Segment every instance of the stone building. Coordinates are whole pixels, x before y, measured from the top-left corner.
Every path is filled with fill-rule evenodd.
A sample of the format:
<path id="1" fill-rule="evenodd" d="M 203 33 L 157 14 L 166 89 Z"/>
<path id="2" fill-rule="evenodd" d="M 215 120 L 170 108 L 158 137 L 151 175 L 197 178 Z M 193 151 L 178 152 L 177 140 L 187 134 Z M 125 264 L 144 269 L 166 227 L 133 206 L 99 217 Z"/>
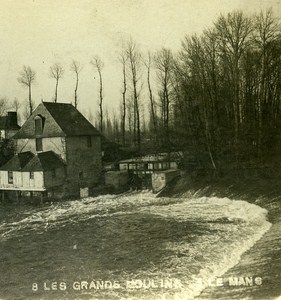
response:
<path id="1" fill-rule="evenodd" d="M 75 107 L 70 104 L 60 103 L 42 102 L 35 110 L 19 131 L 13 136 L 16 146 L 16 152 L 15 156 L 0 168 L 0 188 L 3 197 L 7 191 L 13 191 L 16 197 L 28 194 L 29 195 L 39 194 L 43 197 L 67 197 L 71 196 L 78 197 L 81 189 L 91 189 L 99 183 L 102 168 L 101 157 L 101 137 L 98 131 Z"/>

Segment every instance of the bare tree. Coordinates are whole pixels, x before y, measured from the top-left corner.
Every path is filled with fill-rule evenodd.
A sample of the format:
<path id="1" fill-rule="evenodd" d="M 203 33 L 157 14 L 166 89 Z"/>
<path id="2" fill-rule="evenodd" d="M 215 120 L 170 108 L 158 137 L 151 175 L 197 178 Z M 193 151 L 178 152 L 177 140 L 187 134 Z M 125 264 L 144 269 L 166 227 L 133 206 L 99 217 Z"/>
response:
<path id="1" fill-rule="evenodd" d="M 155 107 L 154 97 L 153 96 L 151 84 L 151 75 L 152 60 L 152 56 L 150 52 L 148 52 L 147 59 L 147 60 L 145 63 L 146 69 L 147 67 L 147 82 L 149 94 L 150 103 L 151 119 L 152 119 L 154 135 L 156 140 L 156 143 L 158 143 L 157 126 L 156 116 Z"/>
<path id="2" fill-rule="evenodd" d="M 115 140 L 118 144 L 119 142 L 119 125 L 118 118 L 114 112 L 113 114 L 113 123 L 112 121 L 113 125 L 112 123 L 113 127 L 113 134 L 115 138 Z"/>
<path id="3" fill-rule="evenodd" d="M 63 74 L 64 74 L 64 70 L 60 64 L 58 63 L 54 63 L 50 68 L 49 73 L 50 77 L 55 79 L 56 80 L 55 93 L 54 100 L 55 104 L 57 102 L 57 98 L 58 90 L 59 79 L 62 78 Z"/>
<path id="4" fill-rule="evenodd" d="M 6 115 L 4 114 L 7 112 L 8 102 L 9 102 L 7 97 L 4 97 L 0 98 L 0 116 Z"/>
<path id="5" fill-rule="evenodd" d="M 99 76 L 99 108 L 100 120 L 100 124 L 99 128 L 102 133 L 103 131 L 103 83 L 102 72 L 104 65 L 103 61 L 97 56 L 95 56 L 90 62 L 97 71 Z"/>
<path id="6" fill-rule="evenodd" d="M 125 54 L 123 52 L 120 57 L 120 61 L 122 65 L 123 84 L 122 97 L 122 119 L 121 123 L 122 137 L 122 145 L 125 146 L 126 140 L 125 132 L 126 128 L 126 94 L 127 90 L 126 73 L 126 64 L 127 58 Z"/>
<path id="7" fill-rule="evenodd" d="M 134 105 L 133 101 L 134 102 L 132 98 L 129 98 L 127 102 L 126 108 L 127 114 L 126 112 L 128 128 L 130 136 L 130 139 L 132 139 L 133 133 L 134 122 L 133 122 L 134 120 L 133 115 L 134 117 L 133 107 L 134 109 Z"/>
<path id="8" fill-rule="evenodd" d="M 32 70 L 30 66 L 25 66 L 24 64 L 22 71 L 20 71 L 19 75 L 20 75 L 17 79 L 19 83 L 23 85 L 26 88 L 28 88 L 29 98 L 29 115 L 31 115 L 33 111 L 33 106 L 31 90 L 32 86 L 36 79 L 36 75 L 35 71 Z"/>
<path id="9" fill-rule="evenodd" d="M 81 72 L 82 68 L 79 62 L 74 60 L 73 60 L 71 64 L 70 69 L 73 73 L 74 72 L 76 79 L 74 94 L 74 105 L 76 109 L 78 105 L 78 98 L 77 94 L 79 79 L 79 73 Z"/>
<path id="10" fill-rule="evenodd" d="M 21 109 L 21 104 L 17 97 L 15 97 L 12 103 L 12 107 L 18 114 L 20 107 Z"/>
<path id="11" fill-rule="evenodd" d="M 170 117 L 171 95 L 171 90 L 172 86 L 171 85 L 173 65 L 173 58 L 171 50 L 163 48 L 155 55 L 155 63 L 157 71 L 158 78 L 160 86 L 160 90 L 159 92 L 161 103 L 162 124 L 163 128 L 163 143 L 169 146 L 170 140 Z"/>
<path id="12" fill-rule="evenodd" d="M 232 102 L 233 106 L 232 109 L 233 113 L 234 131 L 234 146 L 236 150 L 236 160 L 237 160 L 238 150 L 238 141 L 242 119 L 241 87 L 240 89 L 241 77 L 241 62 L 243 55 L 246 51 L 248 46 L 250 36 L 252 32 L 252 23 L 251 19 L 247 17 L 240 11 L 235 11 L 237 12 L 230 13 L 225 16 L 221 15 L 215 24 L 218 40 L 218 44 L 221 58 L 224 62 L 225 66 L 225 77 L 229 79 L 229 84 L 230 96 L 233 100 Z M 239 165 L 237 161 L 237 166 Z"/>
<path id="13" fill-rule="evenodd" d="M 253 32 L 253 42 L 255 49 L 259 55 L 259 68 L 258 66 L 259 73 L 257 77 L 259 79 L 257 103 L 258 131 L 257 129 L 258 136 L 257 143 L 257 152 L 261 162 L 263 157 L 262 152 L 262 141 L 264 134 L 263 129 L 264 125 L 268 126 L 271 122 L 274 111 L 278 111 L 280 106 L 279 100 L 276 103 L 276 98 L 272 92 L 272 79 L 276 73 L 278 62 L 276 62 L 275 52 L 278 47 L 281 31 L 280 25 L 273 15 L 272 8 L 256 16 L 254 21 L 255 29 Z M 270 119 L 265 119 L 265 117 L 270 115 Z M 267 131 L 266 135 L 268 135 Z"/>
<path id="14" fill-rule="evenodd" d="M 27 102 L 25 102 L 22 109 L 22 118 L 21 118 L 23 123 L 28 120 L 28 119 L 30 116 L 30 112 L 29 103 Z M 34 107 L 34 103 L 32 103 L 33 108 Z"/>
<path id="15" fill-rule="evenodd" d="M 133 40 L 129 40 L 126 46 L 126 54 L 128 58 L 128 62 L 130 67 L 130 71 L 132 87 L 133 91 L 134 118 L 134 142 L 137 146 L 139 150 L 140 149 L 141 139 L 140 122 L 139 101 L 139 92 L 140 94 L 139 85 L 139 74 L 141 58 L 141 55 L 138 49 L 136 44 Z"/>

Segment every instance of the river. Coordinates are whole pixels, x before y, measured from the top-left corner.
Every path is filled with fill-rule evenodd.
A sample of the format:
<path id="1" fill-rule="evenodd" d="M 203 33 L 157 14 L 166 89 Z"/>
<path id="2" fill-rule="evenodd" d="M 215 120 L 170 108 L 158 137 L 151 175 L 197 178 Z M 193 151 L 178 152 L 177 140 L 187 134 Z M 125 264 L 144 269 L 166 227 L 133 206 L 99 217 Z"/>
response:
<path id="1" fill-rule="evenodd" d="M 189 196 L 182 198 L 158 198 L 149 191 L 131 192 L 119 195 L 105 195 L 93 198 L 50 203 L 34 206 L 23 204 L 0 204 L 0 252 L 1 258 L 0 299 L 194 299 L 209 286 L 218 286 L 226 295 L 230 289 L 229 285 L 242 284 L 254 285 L 258 289 L 262 284 L 260 274 L 254 274 L 250 268 L 243 278 L 223 277 L 226 272 L 238 263 L 242 255 L 254 245 L 270 228 L 271 224 L 267 219 L 267 211 L 259 206 L 240 200 L 233 201 L 227 198 Z M 230 297 L 237 299 L 244 299 L 241 293 Z"/>

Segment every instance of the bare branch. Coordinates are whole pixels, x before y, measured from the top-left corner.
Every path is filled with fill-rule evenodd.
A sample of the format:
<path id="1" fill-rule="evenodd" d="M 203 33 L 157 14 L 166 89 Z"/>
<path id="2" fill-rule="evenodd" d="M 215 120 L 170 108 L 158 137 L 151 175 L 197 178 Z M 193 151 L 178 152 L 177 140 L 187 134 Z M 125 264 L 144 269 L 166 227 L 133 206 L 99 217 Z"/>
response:
<path id="1" fill-rule="evenodd" d="M 31 88 L 36 79 L 36 75 L 35 71 L 32 70 L 30 66 L 25 66 L 24 64 L 23 69 L 19 74 L 21 75 L 17 78 L 17 79 L 20 84 L 25 87 L 28 88 L 29 94 L 29 115 L 31 115 L 33 110 L 33 103 L 31 95 Z"/>
<path id="2" fill-rule="evenodd" d="M 58 63 L 54 63 L 50 68 L 49 73 L 50 77 L 55 79 L 56 81 L 55 91 L 54 102 L 57 102 L 57 95 L 58 89 L 59 79 L 63 77 L 64 71 L 64 70 L 60 64 Z"/>
<path id="3" fill-rule="evenodd" d="M 74 60 L 73 60 L 70 67 L 70 70 L 75 73 L 76 79 L 76 81 L 74 93 L 74 105 L 76 109 L 78 105 L 78 97 L 77 93 L 79 80 L 79 73 L 81 72 L 82 68 L 79 62 Z"/>
<path id="4" fill-rule="evenodd" d="M 62 77 L 64 73 L 64 69 L 62 67 L 59 63 L 56 63 L 50 67 L 49 73 L 50 77 L 55 79 L 58 80 Z"/>
<path id="5" fill-rule="evenodd" d="M 97 71 L 99 75 L 99 81 L 100 85 L 99 94 L 100 102 L 99 100 L 100 116 L 100 131 L 103 132 L 103 85 L 102 72 L 104 65 L 103 61 L 97 56 L 95 56 L 90 62 L 95 69 L 97 69 Z"/>

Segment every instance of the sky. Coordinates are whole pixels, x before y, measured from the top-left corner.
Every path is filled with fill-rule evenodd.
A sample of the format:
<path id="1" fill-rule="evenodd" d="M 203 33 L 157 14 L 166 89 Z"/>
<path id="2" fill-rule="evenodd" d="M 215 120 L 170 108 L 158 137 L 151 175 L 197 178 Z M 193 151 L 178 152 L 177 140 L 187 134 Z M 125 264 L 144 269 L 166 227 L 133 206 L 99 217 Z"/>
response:
<path id="1" fill-rule="evenodd" d="M 74 95 L 75 79 L 74 74 L 70 70 L 70 65 L 73 59 L 79 61 L 83 67 L 80 76 L 78 95 L 79 102 L 78 109 L 88 117 L 91 113 L 94 117 L 98 109 L 98 92 L 99 84 L 97 74 L 90 62 L 93 57 L 97 55 L 103 60 L 104 102 L 110 113 L 118 110 L 122 95 L 122 68 L 118 60 L 118 56 L 125 41 L 131 38 L 135 40 L 140 50 L 144 53 L 148 51 L 156 51 L 164 47 L 171 48 L 174 52 L 180 49 L 181 42 L 185 35 L 200 34 L 205 29 L 210 28 L 221 12 L 225 14 L 238 9 L 248 14 L 257 13 L 262 9 L 272 8 L 276 16 L 281 16 L 281 0 L 0 0 L 0 98 L 5 97 L 12 100 L 16 97 L 24 104 L 28 98 L 28 91 L 20 85 L 17 80 L 23 65 L 29 65 L 36 73 L 36 82 L 33 87 L 33 99 L 37 105 L 42 101 L 52 101 L 54 97 L 55 81 L 49 75 L 50 66 L 57 62 L 61 64 L 65 71 L 63 78 L 59 81 L 58 102 L 74 102 Z M 143 91 L 142 98 L 146 97 L 147 92 Z"/>

